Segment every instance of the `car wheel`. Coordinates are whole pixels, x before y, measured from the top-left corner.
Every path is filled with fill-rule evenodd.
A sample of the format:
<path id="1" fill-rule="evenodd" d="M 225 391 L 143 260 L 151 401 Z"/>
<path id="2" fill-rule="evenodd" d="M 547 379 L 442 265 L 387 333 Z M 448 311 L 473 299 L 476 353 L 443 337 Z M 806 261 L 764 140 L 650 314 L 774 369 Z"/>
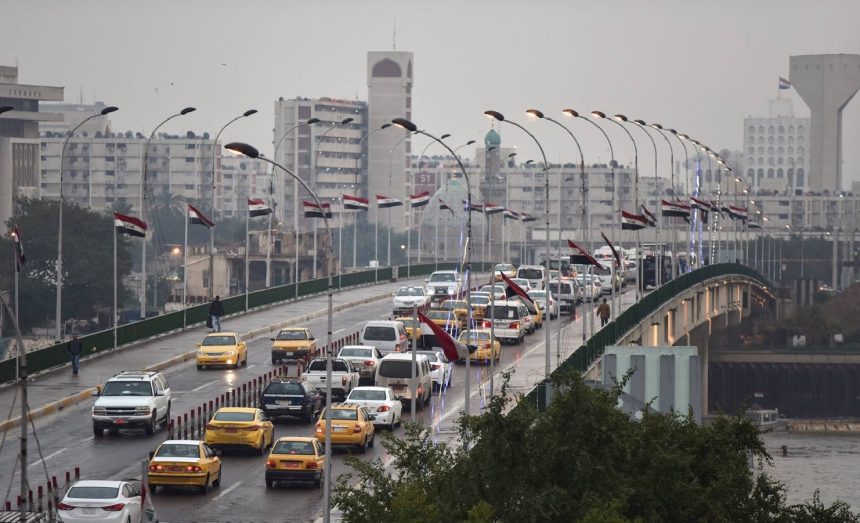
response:
<path id="1" fill-rule="evenodd" d="M 208 494 L 209 490 L 210 482 L 210 478 L 208 474 L 207 473 L 206 479 L 205 477 L 204 483 L 200 488 L 200 493 L 204 495 Z"/>
<path id="2" fill-rule="evenodd" d="M 212 484 L 213 487 L 220 487 L 221 484 L 222 472 L 223 471 L 219 470 L 217 478 Z"/>
<path id="3" fill-rule="evenodd" d="M 202 370 L 203 368 L 203 366 L 199 364 L 196 365 L 197 369 L 198 370 Z"/>
<path id="4" fill-rule="evenodd" d="M 94 425 L 93 427 L 94 437 L 97 438 L 102 438 L 104 434 L 104 433 L 103 429 L 98 427 Z"/>
<path id="5" fill-rule="evenodd" d="M 375 434 L 374 432 L 374 436 L 372 436 L 368 444 L 369 449 L 370 448 L 373 448 L 375 443 Z"/>
<path id="6" fill-rule="evenodd" d="M 169 423 L 170 419 L 170 413 L 171 405 L 172 404 L 168 403 L 166 414 L 161 423 L 162 428 L 163 427 L 167 427 Z"/>
<path id="7" fill-rule="evenodd" d="M 272 356 L 271 360 L 272 364 L 276 364 L 280 361 L 274 356 Z"/>
<path id="8" fill-rule="evenodd" d="M 314 483 L 314 487 L 319 488 L 322 486 L 323 478 L 322 472 L 319 479 L 314 479 L 313 485 Z"/>
<path id="9" fill-rule="evenodd" d="M 257 446 L 255 450 L 258 455 L 262 456 L 265 454 L 266 446 L 265 435 L 262 435 L 260 441 L 259 445 Z"/>
<path id="10" fill-rule="evenodd" d="M 273 488 L 274 484 L 274 481 L 272 480 L 266 479 L 265 481 L 266 487 L 270 489 Z"/>
<path id="11" fill-rule="evenodd" d="M 364 454 L 367 452 L 367 443 L 368 443 L 367 439 L 365 439 L 360 446 L 357 453 Z"/>
<path id="12" fill-rule="evenodd" d="M 154 434 L 157 422 L 156 421 L 156 416 L 157 412 L 153 412 L 150 420 L 144 428 L 146 435 L 152 435 Z"/>
<path id="13" fill-rule="evenodd" d="M 247 366 L 248 361 L 247 360 L 247 352 L 245 356 L 245 357 L 242 361 L 242 366 Z"/>
<path id="14" fill-rule="evenodd" d="M 151 495 L 153 495 L 157 494 L 158 490 L 158 485 L 150 485 L 149 487 L 149 491 Z"/>

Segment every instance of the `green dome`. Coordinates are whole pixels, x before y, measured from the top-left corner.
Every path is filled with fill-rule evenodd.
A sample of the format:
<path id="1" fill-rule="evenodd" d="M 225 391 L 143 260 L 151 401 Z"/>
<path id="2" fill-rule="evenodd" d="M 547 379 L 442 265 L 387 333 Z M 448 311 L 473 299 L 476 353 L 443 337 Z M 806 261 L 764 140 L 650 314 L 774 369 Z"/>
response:
<path id="1" fill-rule="evenodd" d="M 498 147 L 501 143 L 501 138 L 499 134 L 492 128 L 486 135 L 484 141 L 486 147 L 494 146 Z"/>

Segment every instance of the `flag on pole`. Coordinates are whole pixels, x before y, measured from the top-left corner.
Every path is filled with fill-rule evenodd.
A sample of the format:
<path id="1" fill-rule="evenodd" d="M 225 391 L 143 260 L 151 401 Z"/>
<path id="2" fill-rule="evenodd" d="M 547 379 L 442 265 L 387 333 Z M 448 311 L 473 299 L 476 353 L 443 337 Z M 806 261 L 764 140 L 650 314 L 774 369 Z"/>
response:
<path id="1" fill-rule="evenodd" d="M 779 78 L 779 82 L 778 86 L 779 90 L 785 90 L 789 89 L 793 86 L 792 85 L 789 80 L 786 79 L 780 76 Z"/>
<path id="2" fill-rule="evenodd" d="M 462 200 L 462 202 L 464 210 L 468 210 L 470 212 L 480 212 L 478 213 L 484 212 L 484 208 L 482 204 L 480 204 L 472 202 L 471 207 L 472 208 L 468 208 L 469 206 L 468 202 L 466 200 Z"/>
<path id="3" fill-rule="evenodd" d="M 119 233 L 137 237 L 146 237 L 147 224 L 138 218 L 127 216 L 114 212 L 114 217 L 115 227 Z"/>
<path id="4" fill-rule="evenodd" d="M 534 302 L 527 292 L 514 282 L 503 272 L 499 271 L 503 281 L 508 287 L 507 291 L 509 291 L 508 298 L 514 295 L 520 298 L 531 312 L 536 312 L 535 306 Z"/>
<path id="5" fill-rule="evenodd" d="M 440 205 L 439 209 L 442 210 L 446 210 L 450 211 L 453 216 L 454 212 L 453 210 L 450 206 L 440 199 Z"/>
<path id="6" fill-rule="evenodd" d="M 621 220 L 622 230 L 640 230 L 644 228 L 648 225 L 646 218 L 642 215 L 636 214 L 622 210 L 621 215 Z"/>
<path id="7" fill-rule="evenodd" d="M 673 201 L 661 200 L 661 213 L 663 217 L 674 217 L 689 218 L 691 211 L 691 206 L 680 201 Z"/>
<path id="8" fill-rule="evenodd" d="M 503 211 L 503 215 L 505 219 L 508 219 L 519 220 L 520 216 L 521 215 L 517 212 L 509 209 L 504 209 Z"/>
<path id="9" fill-rule="evenodd" d="M 646 220 L 648 227 L 656 227 L 656 217 L 647 209 L 645 205 L 640 205 L 643 212 L 643 216 Z"/>
<path id="10" fill-rule="evenodd" d="M 748 209 L 740 207 L 733 206 L 729 206 L 729 212 L 732 219 L 736 219 L 744 221 L 747 221 L 748 217 Z"/>
<path id="11" fill-rule="evenodd" d="M 395 198 L 391 198 L 387 196 L 376 194 L 377 208 L 390 208 L 404 205 L 401 200 Z"/>
<path id="12" fill-rule="evenodd" d="M 410 195 L 409 199 L 411 208 L 422 207 L 428 205 L 430 200 L 430 193 L 427 191 L 425 191 L 414 195 Z"/>
<path id="13" fill-rule="evenodd" d="M 249 215 L 250 217 L 254 217 L 265 216 L 272 213 L 273 211 L 263 200 L 259 199 L 248 199 Z"/>
<path id="14" fill-rule="evenodd" d="M 619 253 L 616 249 L 612 243 L 605 234 L 606 233 L 601 232 L 601 235 L 605 242 L 609 246 L 615 260 L 616 267 L 619 268 L 621 265 L 621 258 Z"/>
<path id="15" fill-rule="evenodd" d="M 707 201 L 699 199 L 695 197 L 691 197 L 691 202 L 690 206 L 692 209 L 696 209 L 704 211 L 710 210 L 711 206 Z"/>
<path id="16" fill-rule="evenodd" d="M 457 361 L 468 357 L 470 351 L 468 347 L 458 341 L 453 339 L 446 331 L 429 319 L 419 311 L 417 314 L 420 323 L 428 325 L 434 336 L 438 345 L 442 348 L 445 355 L 450 361 Z"/>
<path id="17" fill-rule="evenodd" d="M 485 214 L 490 215 L 500 213 L 506 210 L 502 206 L 494 204 L 486 203 L 484 206 L 484 210 Z"/>
<path id="18" fill-rule="evenodd" d="M 196 224 L 203 225 L 210 229 L 215 226 L 214 222 L 209 219 L 204 215 L 200 211 L 190 204 L 187 204 L 188 209 L 188 213 L 189 219 L 191 224 Z"/>
<path id="19" fill-rule="evenodd" d="M 332 218 L 332 213 L 330 203 L 323 203 L 319 205 L 314 202 L 303 201 L 304 217 L 309 218 Z"/>
<path id="20" fill-rule="evenodd" d="M 570 264 L 587 265 L 591 265 L 599 267 L 603 265 L 596 259 L 585 249 L 576 243 L 568 239 L 568 246 L 575 252 L 570 257 Z"/>
<path id="21" fill-rule="evenodd" d="M 16 272 L 20 272 L 22 269 L 25 262 L 25 257 L 23 248 L 22 241 L 19 230 L 17 224 L 13 226 L 12 235 L 14 243 L 14 247 L 16 259 Z"/>
<path id="22" fill-rule="evenodd" d="M 527 213 L 521 211 L 520 216 L 520 221 L 525 223 L 526 222 L 530 222 L 537 221 L 537 217 L 535 217 Z"/>
<path id="23" fill-rule="evenodd" d="M 350 195 L 343 194 L 343 204 L 345 209 L 356 210 L 369 210 L 369 199 Z"/>

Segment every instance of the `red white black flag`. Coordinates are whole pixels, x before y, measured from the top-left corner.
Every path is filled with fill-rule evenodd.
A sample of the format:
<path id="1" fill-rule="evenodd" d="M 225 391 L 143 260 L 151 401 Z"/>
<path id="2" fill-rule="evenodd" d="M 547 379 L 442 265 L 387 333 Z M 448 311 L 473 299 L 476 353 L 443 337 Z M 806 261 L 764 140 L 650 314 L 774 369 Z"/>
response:
<path id="1" fill-rule="evenodd" d="M 265 216 L 272 213 L 273 211 L 263 200 L 259 199 L 248 199 L 249 215 L 250 217 L 254 217 Z"/>
<path id="2" fill-rule="evenodd" d="M 621 219 L 622 230 L 641 230 L 647 226 L 647 219 L 642 215 L 635 214 L 627 211 L 622 210 Z"/>
<path id="3" fill-rule="evenodd" d="M 201 213 L 200 211 L 190 204 L 188 204 L 188 214 L 189 220 L 191 224 L 196 224 L 203 225 L 210 229 L 215 226 L 214 222 Z"/>
<path id="4" fill-rule="evenodd" d="M 121 213 L 114 212 L 114 217 L 115 227 L 119 233 L 137 237 L 145 237 L 147 229 L 147 224 L 141 220 L 137 218 L 120 214 Z"/>
<path id="5" fill-rule="evenodd" d="M 332 212 L 329 203 L 323 203 L 319 205 L 314 202 L 303 201 L 304 213 L 304 217 L 309 218 L 332 218 Z"/>
<path id="6" fill-rule="evenodd" d="M 23 248 L 22 241 L 18 227 L 15 224 L 11 233 L 13 238 L 14 244 L 16 267 L 16 272 L 20 272 L 22 269 L 25 262 L 25 257 Z"/>
<path id="7" fill-rule="evenodd" d="M 484 210 L 485 214 L 490 215 L 500 213 L 506 210 L 502 206 L 490 203 L 486 203 L 484 206 Z"/>
<path id="8" fill-rule="evenodd" d="M 508 209 L 504 209 L 503 214 L 504 218 L 507 219 L 519 220 L 521 214 L 513 210 Z"/>
<path id="9" fill-rule="evenodd" d="M 401 200 L 383 195 L 376 194 L 377 208 L 390 208 L 404 205 Z"/>
<path id="10" fill-rule="evenodd" d="M 343 194 L 343 205 L 345 209 L 356 210 L 365 210 L 365 211 L 369 209 L 369 199 L 350 195 Z"/>
<path id="11" fill-rule="evenodd" d="M 600 267 L 603 265 L 596 259 L 585 249 L 576 243 L 568 239 L 568 246 L 573 250 L 573 254 L 570 257 L 570 264 L 589 265 Z"/>
<path id="12" fill-rule="evenodd" d="M 409 196 L 410 206 L 413 208 L 426 206 L 430 200 L 430 193 L 427 191 L 417 194 Z"/>
<path id="13" fill-rule="evenodd" d="M 649 211 L 645 205 L 641 205 L 641 209 L 643 213 L 642 217 L 643 216 L 646 220 L 648 227 L 656 227 L 656 217 Z"/>
<path id="14" fill-rule="evenodd" d="M 691 206 L 680 201 L 673 201 L 661 200 L 661 214 L 665 217 L 674 217 L 689 218 L 691 213 Z"/>

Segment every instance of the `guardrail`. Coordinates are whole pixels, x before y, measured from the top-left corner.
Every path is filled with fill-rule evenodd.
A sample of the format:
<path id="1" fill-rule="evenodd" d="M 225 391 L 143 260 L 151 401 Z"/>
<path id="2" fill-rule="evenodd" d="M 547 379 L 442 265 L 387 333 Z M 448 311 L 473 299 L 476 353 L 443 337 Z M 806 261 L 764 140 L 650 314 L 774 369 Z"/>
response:
<path id="1" fill-rule="evenodd" d="M 16 497 L 15 505 L 12 501 L 7 499 L 4 504 L 4 510 L 0 514 L 4 512 L 10 514 L 14 514 L 14 519 L 11 517 L 7 519 L 0 518 L 0 521 L 18 521 L 17 516 L 22 508 L 29 513 L 52 513 L 60 499 L 64 496 L 71 484 L 80 479 L 80 467 L 75 467 L 74 472 L 66 471 L 62 488 L 60 485 L 57 476 L 51 476 L 51 479 L 44 485 L 36 485 L 36 493 L 31 489 L 28 490 L 27 499 L 22 498 L 19 493 Z"/>
<path id="2" fill-rule="evenodd" d="M 706 266 L 682 275 L 665 283 L 622 312 L 575 351 L 552 372 L 550 376 L 556 376 L 572 370 L 583 373 L 603 354 L 605 347 L 616 344 L 627 333 L 676 296 L 708 280 L 716 278 L 732 276 L 744 276 L 756 281 L 766 288 L 772 287 L 771 283 L 761 274 L 747 266 L 733 263 L 725 263 Z M 545 408 L 546 395 L 544 392 L 547 381 L 543 380 L 534 387 L 525 397 L 523 402 L 535 404 L 542 412 Z"/>
<path id="3" fill-rule="evenodd" d="M 225 315 L 246 313 L 258 308 L 326 292 L 327 288 L 327 277 L 298 282 L 298 291 L 293 283 L 256 291 L 248 293 L 248 310 L 245 309 L 245 294 L 228 297 L 222 301 Z M 381 282 L 393 281 L 400 277 L 428 275 L 436 270 L 455 269 L 456 263 L 425 263 L 407 266 L 391 267 L 382 267 L 361 271 L 336 275 L 334 282 L 335 288 L 342 289 Z M 117 330 L 117 348 L 160 335 L 183 329 L 183 311 L 175 311 L 120 326 Z M 27 367 L 30 374 L 65 365 L 70 361 L 65 348 L 68 342 L 61 342 L 27 353 Z M 85 351 L 84 357 L 114 350 L 112 328 L 80 337 Z M 206 321 L 209 303 L 185 308 L 185 328 L 202 324 Z M 0 385 L 15 380 L 17 360 L 13 358 L 0 361 Z M 478 272 L 488 270 L 490 263 L 473 263 L 473 270 Z"/>

